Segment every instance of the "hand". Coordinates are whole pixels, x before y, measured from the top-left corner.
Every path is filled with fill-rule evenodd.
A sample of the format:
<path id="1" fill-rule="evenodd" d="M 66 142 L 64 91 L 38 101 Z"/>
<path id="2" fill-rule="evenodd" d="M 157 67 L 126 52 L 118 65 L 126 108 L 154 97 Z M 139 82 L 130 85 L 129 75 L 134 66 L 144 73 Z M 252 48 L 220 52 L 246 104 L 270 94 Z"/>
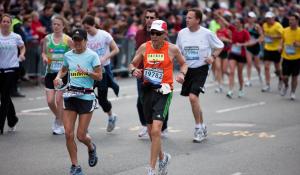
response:
<path id="1" fill-rule="evenodd" d="M 23 55 L 19 55 L 19 61 L 21 61 L 21 62 L 25 60 L 25 56 Z"/>
<path id="2" fill-rule="evenodd" d="M 181 84 L 183 84 L 184 80 L 184 76 L 183 73 L 179 73 L 176 77 L 176 81 Z"/>
<path id="3" fill-rule="evenodd" d="M 132 73 L 133 76 L 137 78 L 141 78 L 142 76 L 142 70 L 140 69 L 135 69 Z"/>
<path id="4" fill-rule="evenodd" d="M 210 57 L 206 57 L 205 62 L 209 63 L 207 64 L 212 64 L 214 60 L 214 59 L 211 55 Z"/>
<path id="5" fill-rule="evenodd" d="M 295 41 L 293 44 L 294 47 L 300 47 L 300 42 L 299 41 Z"/>
<path id="6" fill-rule="evenodd" d="M 61 85 L 62 79 L 57 77 L 53 80 L 54 87 L 57 87 Z"/>
<path id="7" fill-rule="evenodd" d="M 88 70 L 83 70 L 85 69 L 81 68 L 79 64 L 77 64 L 77 68 L 76 71 L 82 74 L 88 74 Z"/>
<path id="8" fill-rule="evenodd" d="M 48 63 L 48 58 L 46 56 L 42 56 L 43 62 L 46 66 Z"/>

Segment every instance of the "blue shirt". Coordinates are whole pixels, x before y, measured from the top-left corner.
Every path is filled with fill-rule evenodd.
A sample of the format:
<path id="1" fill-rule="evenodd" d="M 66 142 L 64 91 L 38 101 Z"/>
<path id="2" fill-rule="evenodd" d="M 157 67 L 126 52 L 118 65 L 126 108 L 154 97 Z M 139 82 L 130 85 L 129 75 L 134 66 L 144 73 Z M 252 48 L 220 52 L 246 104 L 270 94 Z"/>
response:
<path id="1" fill-rule="evenodd" d="M 64 54 L 64 66 L 68 68 L 69 69 L 70 85 L 78 87 L 88 88 L 92 89 L 93 88 L 94 80 L 90 76 L 86 74 L 82 74 L 78 72 L 77 73 L 78 65 L 83 69 L 92 72 L 95 67 L 101 65 L 100 61 L 98 57 L 97 53 L 96 53 L 90 49 L 87 48 L 83 53 L 78 54 L 74 52 L 74 50 L 69 51 Z M 85 100 L 94 100 L 96 96 L 92 93 L 93 94 L 86 94 L 82 96 L 76 97 Z"/>

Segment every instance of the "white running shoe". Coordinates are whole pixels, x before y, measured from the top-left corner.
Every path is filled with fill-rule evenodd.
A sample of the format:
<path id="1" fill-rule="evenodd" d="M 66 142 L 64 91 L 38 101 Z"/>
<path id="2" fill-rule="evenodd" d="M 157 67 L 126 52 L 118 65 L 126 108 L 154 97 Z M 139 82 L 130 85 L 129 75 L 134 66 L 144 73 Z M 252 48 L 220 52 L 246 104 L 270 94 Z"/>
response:
<path id="1" fill-rule="evenodd" d="M 247 87 L 251 87 L 252 85 L 251 81 L 249 80 L 248 79 L 245 83 L 246 88 Z"/>
<path id="2" fill-rule="evenodd" d="M 108 121 L 107 130 L 106 128 L 107 132 L 112 132 L 114 129 L 116 125 L 117 117 L 117 115 L 113 114 L 113 115 L 112 119 L 109 119 Z"/>
<path id="3" fill-rule="evenodd" d="M 163 138 L 167 138 L 168 136 L 168 129 L 167 128 L 161 132 L 161 137 Z"/>
<path id="4" fill-rule="evenodd" d="M 206 138 L 207 134 L 206 126 L 203 130 L 200 128 L 195 128 L 194 137 L 193 141 L 196 143 L 200 143 L 201 142 Z"/>
<path id="5" fill-rule="evenodd" d="M 215 93 L 222 93 L 223 91 L 222 87 L 218 87 L 215 89 Z"/>
<path id="6" fill-rule="evenodd" d="M 155 170 L 150 167 L 146 169 L 149 169 L 147 171 L 147 175 L 155 175 Z"/>
<path id="7" fill-rule="evenodd" d="M 263 87 L 261 91 L 264 92 L 270 92 L 271 90 L 270 86 L 269 85 L 265 85 L 267 86 Z"/>
<path id="8" fill-rule="evenodd" d="M 148 135 L 148 131 L 146 126 L 142 126 L 142 128 L 138 135 L 138 137 L 144 137 Z"/>
<path id="9" fill-rule="evenodd" d="M 16 126 L 12 127 L 8 127 L 8 130 L 6 131 L 11 132 L 15 132 L 16 130 Z"/>
<path id="10" fill-rule="evenodd" d="M 239 90 L 238 95 L 239 98 L 243 97 L 245 94 L 243 90 Z"/>
<path id="11" fill-rule="evenodd" d="M 291 101 L 292 100 L 295 100 L 296 98 L 296 97 L 295 93 L 292 92 L 290 96 Z"/>
<path id="12" fill-rule="evenodd" d="M 281 89 L 280 95 L 283 96 L 285 96 L 287 93 L 288 88 L 289 87 L 285 86 Z"/>
<path id="13" fill-rule="evenodd" d="M 228 91 L 226 95 L 227 97 L 231 99 L 233 96 L 233 92 L 232 91 Z"/>
<path id="14" fill-rule="evenodd" d="M 167 168 L 170 163 L 171 157 L 171 155 L 167 153 L 163 153 L 163 160 L 159 160 L 159 164 L 158 175 L 166 175 L 168 174 L 168 170 Z"/>

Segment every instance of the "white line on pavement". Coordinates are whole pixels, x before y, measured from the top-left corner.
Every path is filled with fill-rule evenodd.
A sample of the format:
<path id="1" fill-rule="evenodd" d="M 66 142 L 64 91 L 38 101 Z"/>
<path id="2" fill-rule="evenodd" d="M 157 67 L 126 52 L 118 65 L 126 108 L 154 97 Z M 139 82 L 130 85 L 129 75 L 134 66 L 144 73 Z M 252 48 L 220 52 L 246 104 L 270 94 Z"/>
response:
<path id="1" fill-rule="evenodd" d="M 235 107 L 229 108 L 218 110 L 217 109 L 216 113 L 222 113 L 238 110 L 248 108 L 259 106 L 265 105 L 267 103 L 265 102 L 262 101 L 262 102 L 250 104 L 241 106 L 237 106 Z"/>
<path id="2" fill-rule="evenodd" d="M 242 175 L 242 173 L 240 172 L 236 172 L 236 173 L 231 174 L 233 175 Z"/>
<path id="3" fill-rule="evenodd" d="M 34 112 L 46 110 L 49 110 L 49 107 L 43 107 L 39 108 L 36 108 L 24 110 L 21 111 L 21 113 L 25 113 Z"/>

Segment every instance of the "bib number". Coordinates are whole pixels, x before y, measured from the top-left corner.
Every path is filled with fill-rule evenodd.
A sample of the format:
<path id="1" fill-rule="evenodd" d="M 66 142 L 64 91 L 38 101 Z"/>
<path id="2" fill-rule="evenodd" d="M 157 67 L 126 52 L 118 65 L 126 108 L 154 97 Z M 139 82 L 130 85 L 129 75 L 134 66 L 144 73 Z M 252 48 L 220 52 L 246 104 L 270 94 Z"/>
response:
<path id="1" fill-rule="evenodd" d="M 186 60 L 199 60 L 199 47 L 195 46 L 187 46 L 189 47 L 185 47 L 184 50 L 185 53 L 184 54 L 186 58 Z"/>
<path id="2" fill-rule="evenodd" d="M 63 62 L 61 61 L 52 61 L 50 67 L 51 70 L 55 71 L 59 71 L 63 65 Z"/>
<path id="3" fill-rule="evenodd" d="M 150 68 L 152 69 L 145 69 L 144 72 L 144 79 L 145 79 L 151 83 L 154 84 L 161 84 L 163 76 L 163 70 L 159 69 L 154 69 Z"/>
<path id="4" fill-rule="evenodd" d="M 63 98 L 67 98 L 76 97 L 82 96 L 85 94 L 83 92 L 73 91 L 67 91 L 63 93 Z"/>
<path id="5" fill-rule="evenodd" d="M 231 52 L 238 55 L 241 55 L 242 52 L 240 51 L 242 51 L 241 46 L 233 45 L 232 44 Z"/>
<path id="6" fill-rule="evenodd" d="M 296 54 L 296 50 L 294 46 L 290 45 L 286 45 L 285 48 L 285 50 L 286 54 L 291 55 L 292 55 Z"/>
<path id="7" fill-rule="evenodd" d="M 265 36 L 264 41 L 266 43 L 272 43 L 273 41 L 273 39 L 271 37 Z"/>

